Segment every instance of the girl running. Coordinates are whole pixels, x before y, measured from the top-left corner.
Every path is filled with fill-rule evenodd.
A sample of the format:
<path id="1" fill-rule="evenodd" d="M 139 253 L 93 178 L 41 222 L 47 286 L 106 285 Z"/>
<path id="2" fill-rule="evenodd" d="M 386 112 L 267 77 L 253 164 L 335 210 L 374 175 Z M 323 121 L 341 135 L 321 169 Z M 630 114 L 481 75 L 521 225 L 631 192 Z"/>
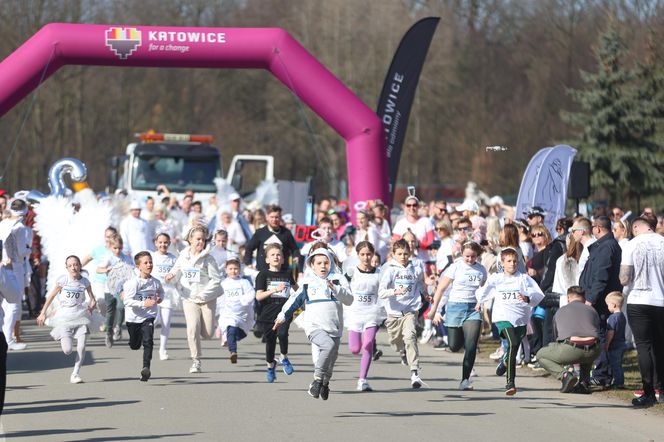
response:
<path id="1" fill-rule="evenodd" d="M 461 390 L 473 390 L 470 379 L 476 356 L 477 348 L 481 327 L 480 304 L 476 296 L 476 291 L 487 280 L 487 273 L 483 266 L 476 261 L 482 250 L 478 243 L 468 241 L 462 245 L 461 251 L 462 257 L 458 259 L 446 269 L 436 290 L 432 307 L 428 314 L 428 318 L 433 320 L 437 326 L 441 319 L 435 315 L 439 304 L 448 287 L 452 284 L 451 289 L 443 301 L 443 305 L 447 304 L 446 309 L 446 321 L 448 337 L 448 344 L 451 351 L 456 352 L 463 346 L 465 350 L 462 368 L 462 378 L 459 388 Z"/>
<path id="2" fill-rule="evenodd" d="M 156 252 L 151 252 L 153 267 L 152 276 L 161 283 L 164 291 L 164 297 L 159 305 L 158 312 L 158 317 L 161 321 L 160 344 L 159 354 L 160 360 L 168 360 L 169 356 L 167 350 L 167 345 L 170 332 L 171 316 L 173 309 L 180 307 L 180 297 L 176 286 L 172 284 L 165 284 L 165 277 L 171 270 L 177 259 L 176 256 L 169 252 L 171 244 L 171 239 L 168 234 L 162 232 L 157 235 L 154 242 L 156 248 Z"/>
<path id="3" fill-rule="evenodd" d="M 361 241 L 356 247 L 359 264 L 354 268 L 348 269 L 345 275 L 349 282 L 354 301 L 352 305 L 344 307 L 349 348 L 352 354 L 362 353 L 359 377 L 357 385 L 357 391 L 372 391 L 367 381 L 367 375 L 372 360 L 381 307 L 378 301 L 378 291 L 380 280 L 379 270 L 370 264 L 375 253 L 374 246 L 368 241 Z"/>
<path id="4" fill-rule="evenodd" d="M 77 339 L 76 352 L 76 357 L 73 371 L 70 377 L 70 383 L 75 384 L 83 382 L 80 376 L 80 368 L 84 359 L 87 334 L 90 334 L 91 315 L 96 306 L 96 301 L 89 280 L 81 275 L 81 260 L 76 256 L 72 255 L 67 257 L 65 262 L 68 273 L 57 279 L 56 286 L 48 296 L 40 314 L 37 319 L 38 326 L 43 326 L 46 321 L 46 312 L 57 296 L 57 302 L 58 306 L 49 317 L 49 325 L 53 327 L 50 335 L 56 340 L 60 340 L 63 353 L 67 355 L 71 354 L 73 347 L 73 338 Z M 87 308 L 85 304 L 85 296 L 86 292 L 90 298 Z"/>

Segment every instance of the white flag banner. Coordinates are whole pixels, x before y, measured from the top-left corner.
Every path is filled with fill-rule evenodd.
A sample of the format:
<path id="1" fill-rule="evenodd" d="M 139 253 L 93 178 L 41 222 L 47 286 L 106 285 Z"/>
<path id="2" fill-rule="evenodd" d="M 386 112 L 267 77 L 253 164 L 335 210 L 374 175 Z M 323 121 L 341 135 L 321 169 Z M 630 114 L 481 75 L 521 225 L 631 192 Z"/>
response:
<path id="1" fill-rule="evenodd" d="M 517 217 L 525 216 L 534 206 L 543 209 L 545 215 L 544 224 L 555 238 L 555 224 L 558 219 L 564 217 L 570 168 L 577 150 L 567 145 L 557 145 L 557 146 L 544 148 L 540 150 L 532 157 L 525 171 L 518 195 L 516 210 Z"/>

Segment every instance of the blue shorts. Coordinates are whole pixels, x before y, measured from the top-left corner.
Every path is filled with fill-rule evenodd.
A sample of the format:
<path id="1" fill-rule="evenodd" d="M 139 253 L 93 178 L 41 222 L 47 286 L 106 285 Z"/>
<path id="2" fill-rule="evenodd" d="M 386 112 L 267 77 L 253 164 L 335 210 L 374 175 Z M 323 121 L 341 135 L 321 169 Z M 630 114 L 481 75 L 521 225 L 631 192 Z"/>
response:
<path id="1" fill-rule="evenodd" d="M 448 302 L 445 315 L 445 325 L 448 327 L 461 327 L 466 320 L 474 320 L 481 321 L 480 313 L 475 311 L 476 303 Z"/>

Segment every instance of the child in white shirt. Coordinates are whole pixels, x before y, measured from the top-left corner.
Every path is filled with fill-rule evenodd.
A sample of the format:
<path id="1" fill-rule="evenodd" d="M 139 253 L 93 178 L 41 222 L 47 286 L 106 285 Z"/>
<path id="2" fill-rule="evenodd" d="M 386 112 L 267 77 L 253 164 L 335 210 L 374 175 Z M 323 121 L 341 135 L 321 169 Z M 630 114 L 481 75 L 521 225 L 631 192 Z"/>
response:
<path id="1" fill-rule="evenodd" d="M 153 268 L 153 262 L 150 252 L 142 251 L 135 255 L 135 263 L 139 271 L 139 275 L 125 282 L 123 286 L 122 298 L 125 306 L 126 323 L 129 335 L 129 345 L 132 350 L 139 350 L 143 345 L 143 365 L 140 380 L 144 382 L 148 381 L 151 375 L 150 367 L 152 358 L 154 323 L 158 310 L 158 305 L 164 297 L 164 291 L 160 282 L 151 275 Z"/>
<path id="2" fill-rule="evenodd" d="M 167 344 L 170 332 L 171 315 L 173 310 L 180 307 L 180 297 L 177 288 L 179 284 L 166 284 L 164 278 L 170 271 L 177 259 L 176 256 L 169 252 L 171 241 L 170 236 L 166 233 L 161 232 L 157 235 L 155 239 L 156 252 L 151 252 L 153 263 L 153 271 L 152 275 L 161 283 L 164 290 L 164 297 L 159 305 L 158 313 L 158 317 L 162 325 L 160 333 L 160 345 L 159 354 L 160 360 L 168 360 Z"/>
<path id="3" fill-rule="evenodd" d="M 237 351 L 237 342 L 245 338 L 253 326 L 254 320 L 253 304 L 255 297 L 255 291 L 251 282 L 240 276 L 240 263 L 238 259 L 232 258 L 225 261 L 225 272 L 227 276 L 222 282 L 223 294 L 218 300 L 219 324 L 221 332 L 225 336 L 230 354 L 230 360 L 233 364 L 237 363 L 238 356 Z"/>

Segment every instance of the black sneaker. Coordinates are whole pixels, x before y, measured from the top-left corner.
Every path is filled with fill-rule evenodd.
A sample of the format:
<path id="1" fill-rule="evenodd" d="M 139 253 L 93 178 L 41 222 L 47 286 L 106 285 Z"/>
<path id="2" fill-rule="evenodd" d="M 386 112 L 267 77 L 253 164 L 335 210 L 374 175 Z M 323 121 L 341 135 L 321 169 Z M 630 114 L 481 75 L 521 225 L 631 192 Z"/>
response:
<path id="1" fill-rule="evenodd" d="M 656 404 L 657 402 L 657 398 L 653 395 L 647 395 L 645 394 L 641 396 L 632 400 L 632 404 L 634 407 L 641 408 L 645 408 L 650 407 Z M 660 397 L 662 396 L 660 393 Z"/>
<path id="2" fill-rule="evenodd" d="M 511 382 L 506 385 L 506 387 L 505 394 L 508 396 L 512 396 L 516 394 L 517 390 L 514 383 L 512 382 Z"/>
<path id="3" fill-rule="evenodd" d="M 148 367 L 144 367 L 141 371 L 141 376 L 140 380 L 144 382 L 147 382 L 149 379 L 151 375 L 151 372 L 149 368 Z"/>
<path id="4" fill-rule="evenodd" d="M 590 387 L 583 382 L 578 382 L 576 386 L 571 390 L 571 393 L 576 394 L 591 394 L 591 392 Z"/>
<path id="5" fill-rule="evenodd" d="M 324 384 L 321 386 L 320 393 L 320 398 L 323 400 L 328 400 L 329 394 L 330 393 L 329 382 L 328 384 Z"/>
<path id="6" fill-rule="evenodd" d="M 496 368 L 496 370 L 495 372 L 497 376 L 501 376 L 505 375 L 506 371 L 507 371 L 507 367 L 502 360 L 500 362 Z"/>
<path id="7" fill-rule="evenodd" d="M 565 393 L 571 393 L 578 384 L 578 379 L 573 372 L 567 371 L 563 374 L 561 389 L 560 388 L 560 392 Z"/>
<path id="8" fill-rule="evenodd" d="M 376 350 L 373 354 L 373 361 L 378 361 L 383 354 L 382 350 Z"/>
<path id="9" fill-rule="evenodd" d="M 313 397 L 318 399 L 321 393 L 322 386 L 322 382 L 319 380 L 314 380 L 310 385 L 308 390 L 308 394 Z"/>

